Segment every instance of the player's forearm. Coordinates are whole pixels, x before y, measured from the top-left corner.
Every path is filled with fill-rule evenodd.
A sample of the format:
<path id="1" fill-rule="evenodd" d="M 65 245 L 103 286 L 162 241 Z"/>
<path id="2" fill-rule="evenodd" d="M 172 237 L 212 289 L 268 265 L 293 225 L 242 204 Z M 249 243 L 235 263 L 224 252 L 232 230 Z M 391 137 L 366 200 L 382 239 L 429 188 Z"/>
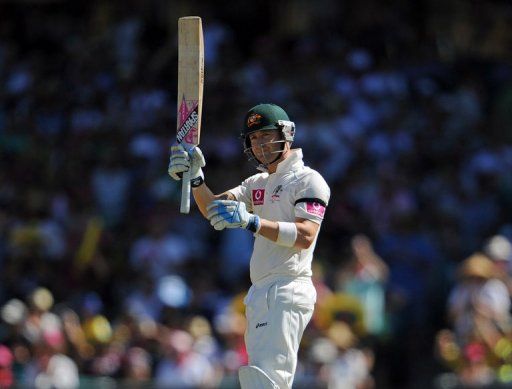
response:
<path id="1" fill-rule="evenodd" d="M 265 220 L 267 219 L 260 218 L 261 227 L 260 228 L 258 232 L 258 235 L 260 235 L 274 242 L 278 241 L 277 240 L 279 230 L 278 223 L 273 221 Z"/>
<path id="2" fill-rule="evenodd" d="M 213 201 L 218 199 L 231 200 L 236 200 L 233 194 L 229 192 L 225 192 L 221 194 L 215 195 L 204 182 L 203 184 L 198 187 L 192 188 L 193 195 L 197 205 L 199 209 L 205 218 L 209 218 L 206 216 L 208 215 L 207 206 Z"/>
<path id="3" fill-rule="evenodd" d="M 316 230 L 312 229 L 311 226 L 300 223 L 294 223 L 297 230 L 297 233 L 295 241 L 292 247 L 300 249 L 306 249 L 310 247 L 313 242 L 316 235 Z M 278 222 L 272 221 L 266 219 L 260 218 L 261 226 L 258 234 L 274 242 L 278 242 L 279 232 L 279 226 Z"/>
<path id="4" fill-rule="evenodd" d="M 206 207 L 216 198 L 212 191 L 208 187 L 205 182 L 198 187 L 192 189 L 193 195 L 196 203 L 200 211 L 205 218 L 207 217 Z"/>

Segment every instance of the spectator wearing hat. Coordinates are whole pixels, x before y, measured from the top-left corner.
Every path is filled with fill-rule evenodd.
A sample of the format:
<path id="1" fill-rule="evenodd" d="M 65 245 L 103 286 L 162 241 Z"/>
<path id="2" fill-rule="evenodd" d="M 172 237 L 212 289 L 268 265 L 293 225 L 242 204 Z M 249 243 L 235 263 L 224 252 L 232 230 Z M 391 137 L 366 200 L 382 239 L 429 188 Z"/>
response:
<path id="1" fill-rule="evenodd" d="M 500 278 L 502 273 L 488 257 L 481 253 L 475 253 L 461 263 L 458 272 L 458 281 L 448 297 L 448 311 L 450 320 L 453 324 L 456 335 L 460 342 L 472 335 L 474 331 L 480 331 L 482 321 L 492 323 L 491 327 L 500 332 L 508 330 L 511 322 L 510 309 L 510 299 L 507 287 Z"/>
<path id="2" fill-rule="evenodd" d="M 500 269 L 509 277 L 512 272 L 511 264 L 512 256 L 512 243 L 506 236 L 499 234 L 494 235 L 486 241 L 484 246 L 483 251 L 489 258 L 493 260 Z"/>

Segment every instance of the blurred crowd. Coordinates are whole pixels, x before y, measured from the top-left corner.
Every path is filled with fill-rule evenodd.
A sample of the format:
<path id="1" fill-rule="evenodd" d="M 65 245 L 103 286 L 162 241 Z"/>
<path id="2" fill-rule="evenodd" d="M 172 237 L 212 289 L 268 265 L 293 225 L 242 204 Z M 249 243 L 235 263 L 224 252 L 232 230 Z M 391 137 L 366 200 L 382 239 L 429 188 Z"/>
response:
<path id="1" fill-rule="evenodd" d="M 121 383 L 139 387 L 237 387 L 236 369 L 247 362 L 243 339 L 245 325 L 242 300 L 249 285 L 248 266 L 253 236 L 241 230 L 215 232 L 194 208 L 189 216 L 179 214 L 180 188 L 167 175 L 168 151 L 175 137 L 178 16 L 202 15 L 205 35 L 206 79 L 201 143 L 207 162 L 205 173 L 209 186 L 218 193 L 235 186 L 253 171 L 244 158 L 238 134 L 245 111 L 259 102 L 274 102 L 284 107 L 297 125 L 296 146 L 304 149 L 306 163 L 323 173 L 333 193 L 315 252 L 314 277 L 319 297 L 315 315 L 304 336 L 295 386 L 342 389 L 495 387 L 512 383 L 511 271 L 512 209 L 512 7 L 508 1 L 392 1 L 228 1 L 215 4 L 199 1 L 6 1 L 0 3 L 0 387 L 73 388 Z"/>

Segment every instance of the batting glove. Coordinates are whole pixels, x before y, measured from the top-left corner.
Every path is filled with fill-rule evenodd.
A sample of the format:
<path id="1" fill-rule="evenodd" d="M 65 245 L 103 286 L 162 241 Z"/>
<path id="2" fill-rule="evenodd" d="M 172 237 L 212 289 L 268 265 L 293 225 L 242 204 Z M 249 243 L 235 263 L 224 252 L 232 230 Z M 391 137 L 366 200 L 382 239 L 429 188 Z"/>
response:
<path id="1" fill-rule="evenodd" d="M 208 213 L 207 217 L 210 221 L 210 224 L 217 230 L 222 230 L 225 228 L 245 228 L 255 233 L 259 231 L 260 225 L 260 218 L 256 215 L 249 213 L 246 209 L 245 203 L 231 200 L 214 200 L 207 208 Z"/>
<path id="2" fill-rule="evenodd" d="M 206 163 L 201 150 L 197 147 L 192 148 L 188 153 L 181 144 L 171 146 L 171 154 L 168 169 L 168 173 L 173 179 L 178 181 L 181 180 L 183 172 L 190 171 L 192 186 L 199 186 L 193 184 L 198 182 L 202 183 L 204 180 L 204 174 L 202 170 Z"/>

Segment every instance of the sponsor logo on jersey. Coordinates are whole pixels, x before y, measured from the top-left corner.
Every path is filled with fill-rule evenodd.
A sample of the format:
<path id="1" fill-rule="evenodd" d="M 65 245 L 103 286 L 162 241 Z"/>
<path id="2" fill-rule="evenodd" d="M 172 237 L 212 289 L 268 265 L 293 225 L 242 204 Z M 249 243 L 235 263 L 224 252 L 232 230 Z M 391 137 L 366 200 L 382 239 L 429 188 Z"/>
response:
<path id="1" fill-rule="evenodd" d="M 255 327 L 256 329 L 262 327 L 269 325 L 266 323 L 268 322 L 263 322 L 261 323 L 257 323 L 256 327 Z"/>
<path id="2" fill-rule="evenodd" d="M 321 204 L 317 202 L 307 202 L 306 205 L 306 211 L 310 214 L 318 216 L 323 218 L 325 213 L 325 207 Z"/>
<path id="3" fill-rule="evenodd" d="M 281 193 L 283 189 L 282 185 L 279 185 L 273 190 L 271 198 L 273 200 L 271 201 L 276 201 L 280 199 L 280 191 Z"/>
<path id="4" fill-rule="evenodd" d="M 264 205 L 265 189 L 253 189 L 252 192 L 252 197 L 253 205 Z"/>
<path id="5" fill-rule="evenodd" d="M 259 124 L 262 118 L 262 117 L 260 114 L 254 113 L 250 115 L 247 120 L 247 127 L 250 128 L 255 125 Z"/>

